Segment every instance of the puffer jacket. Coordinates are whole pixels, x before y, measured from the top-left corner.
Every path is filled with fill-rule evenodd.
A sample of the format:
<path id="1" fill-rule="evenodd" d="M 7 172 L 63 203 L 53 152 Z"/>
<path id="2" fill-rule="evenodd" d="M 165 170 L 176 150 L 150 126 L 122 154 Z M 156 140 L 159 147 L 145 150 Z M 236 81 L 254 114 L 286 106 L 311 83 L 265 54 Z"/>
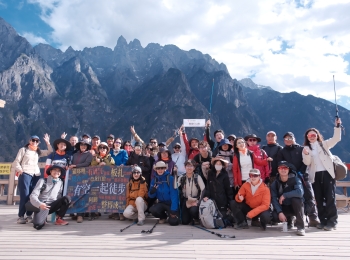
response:
<path id="1" fill-rule="evenodd" d="M 126 199 L 126 206 L 131 205 L 134 207 L 136 207 L 135 200 L 136 202 L 137 197 L 139 197 L 143 198 L 144 201 L 147 205 L 148 191 L 147 184 L 144 177 L 141 176 L 138 180 L 136 180 L 130 179 L 129 183 L 127 184 Z"/>
<path id="2" fill-rule="evenodd" d="M 245 203 L 253 209 L 247 213 L 248 218 L 252 218 L 265 211 L 269 209 L 271 201 L 271 197 L 270 190 L 265 183 L 264 183 L 260 179 L 260 183 L 258 188 L 253 195 L 252 192 L 250 179 L 249 179 L 242 185 L 234 199 L 238 202 L 242 202 L 239 198 L 239 194 L 243 196 L 244 198 Z"/>
<path id="3" fill-rule="evenodd" d="M 30 196 L 30 201 L 32 205 L 38 208 L 39 208 L 42 203 L 50 204 L 51 203 L 60 198 L 62 193 L 63 187 L 63 182 L 60 178 L 56 179 L 56 183 L 54 182 L 52 177 L 48 176 L 46 184 L 46 188 L 41 192 L 41 188 L 42 188 L 45 182 L 45 180 L 40 178 Z"/>
<path id="4" fill-rule="evenodd" d="M 101 161 L 102 162 L 105 162 L 107 166 L 108 165 L 115 165 L 114 159 L 111 156 L 111 154 L 107 154 L 104 158 L 100 158 L 102 157 L 98 154 L 95 156 L 94 156 L 91 162 L 91 166 L 98 166 Z M 98 162 L 97 162 L 96 158 L 100 159 L 100 162 Z"/>

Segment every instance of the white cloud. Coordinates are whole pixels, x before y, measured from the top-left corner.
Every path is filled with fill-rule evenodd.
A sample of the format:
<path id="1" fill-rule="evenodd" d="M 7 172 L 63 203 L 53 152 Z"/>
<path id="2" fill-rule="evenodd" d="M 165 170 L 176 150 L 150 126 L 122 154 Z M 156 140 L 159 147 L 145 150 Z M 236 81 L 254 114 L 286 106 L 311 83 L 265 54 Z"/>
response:
<path id="1" fill-rule="evenodd" d="M 0 9 L 6 9 L 7 8 L 7 4 L 2 0 L 0 0 Z"/>
<path id="2" fill-rule="evenodd" d="M 241 1 L 219 0 L 200 1 L 170 0 L 157 1 L 147 0 L 112 1 L 104 0 L 29 0 L 33 3 L 39 4 L 43 11 L 42 19 L 53 28 L 52 38 L 60 44 L 64 51 L 69 45 L 76 49 L 83 49 L 84 47 L 105 46 L 113 48 L 116 44 L 118 37 L 122 34 L 128 41 L 138 38 L 144 46 L 152 42 L 163 44 L 175 44 L 185 50 L 196 49 L 209 54 L 218 61 L 226 64 L 232 77 L 240 79 L 255 74 L 253 79 L 256 83 L 268 86 L 283 92 L 294 91 L 304 94 L 312 94 L 322 97 L 328 96 L 333 89 L 332 74 L 336 75 L 337 86 L 343 94 L 350 96 L 344 89 L 350 88 L 349 62 L 344 60 L 344 55 L 350 52 L 350 0 L 320 0 L 316 1 L 304 0 L 264 0 L 260 1 L 252 0 Z"/>
<path id="3" fill-rule="evenodd" d="M 43 38 L 39 36 L 37 36 L 30 32 L 24 32 L 24 33 L 20 35 L 24 37 L 25 37 L 29 43 L 34 46 L 40 43 L 48 44 L 46 40 Z"/>

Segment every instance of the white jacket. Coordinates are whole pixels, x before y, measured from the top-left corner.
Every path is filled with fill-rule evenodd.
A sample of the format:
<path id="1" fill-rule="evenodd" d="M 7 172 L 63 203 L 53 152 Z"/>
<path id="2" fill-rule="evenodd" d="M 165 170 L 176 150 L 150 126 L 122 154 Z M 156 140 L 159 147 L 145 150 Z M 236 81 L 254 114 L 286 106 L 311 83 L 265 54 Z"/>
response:
<path id="1" fill-rule="evenodd" d="M 186 147 L 183 138 L 182 134 L 181 136 L 180 134 L 181 152 L 177 153 L 174 153 L 170 156 L 172 157 L 172 161 L 174 161 L 176 166 L 178 167 L 178 176 L 179 176 L 183 175 L 186 171 L 184 164 L 186 160 Z"/>
<path id="2" fill-rule="evenodd" d="M 331 159 L 332 154 L 329 150 L 334 147 L 341 139 L 341 128 L 339 127 L 340 128 L 335 127 L 334 129 L 334 133 L 333 137 L 327 140 L 323 141 L 322 142 L 324 149 L 327 151 L 328 155 L 325 154 L 322 148 L 317 141 L 318 149 L 318 155 L 323 165 L 332 177 L 333 178 L 335 178 L 334 168 L 332 158 Z M 309 173 L 309 182 L 314 183 L 315 178 L 316 166 L 311 152 L 307 155 L 303 153 L 302 152 L 303 162 L 307 167 L 306 172 Z"/>

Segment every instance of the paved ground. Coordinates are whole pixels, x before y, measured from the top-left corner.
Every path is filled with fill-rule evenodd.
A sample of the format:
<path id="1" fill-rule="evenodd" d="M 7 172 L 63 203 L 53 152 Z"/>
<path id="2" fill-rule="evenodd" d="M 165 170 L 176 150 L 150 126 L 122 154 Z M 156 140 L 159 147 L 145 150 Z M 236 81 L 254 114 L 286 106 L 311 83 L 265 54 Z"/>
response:
<path id="1" fill-rule="evenodd" d="M 80 224 L 70 220 L 69 226 L 57 226 L 50 224 L 40 231 L 34 230 L 31 224 L 20 225 L 16 224 L 17 214 L 17 206 L 0 205 L 0 259 L 100 259 L 105 258 L 114 259 L 118 258 L 129 259 L 332 259 L 340 259 L 345 258 L 350 259 L 350 213 L 340 213 L 338 229 L 331 232 L 321 231 L 314 228 L 307 229 L 305 238 L 294 235 L 296 230 L 285 233 L 281 232 L 281 226 L 268 227 L 267 231 L 263 232 L 258 228 L 237 231 L 231 228 L 213 231 L 228 235 L 236 235 L 235 239 L 221 238 L 191 226 L 185 226 L 171 227 L 167 224 L 157 225 L 152 234 L 141 234 L 141 230 L 151 228 L 157 219 L 147 218 L 145 226 L 140 227 L 135 225 L 121 233 L 120 229 L 130 224 L 130 221 L 121 221 L 109 220 L 106 215 L 97 220 L 84 222 Z"/>

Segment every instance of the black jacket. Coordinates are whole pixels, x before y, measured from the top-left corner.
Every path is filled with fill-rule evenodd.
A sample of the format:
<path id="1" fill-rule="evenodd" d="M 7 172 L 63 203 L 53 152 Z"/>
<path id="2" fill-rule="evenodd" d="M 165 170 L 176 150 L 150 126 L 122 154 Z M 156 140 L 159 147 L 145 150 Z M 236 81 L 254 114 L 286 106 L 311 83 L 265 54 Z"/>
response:
<path id="1" fill-rule="evenodd" d="M 271 169 L 271 173 L 270 176 L 274 177 L 276 176 L 278 172 L 277 170 L 278 162 L 279 162 L 277 156 L 278 158 L 278 153 L 284 148 L 277 143 L 275 144 L 268 144 L 263 146 L 262 148 L 266 153 L 268 156 L 269 157 L 273 158 L 273 162 L 269 162 L 269 168 Z"/>
<path id="2" fill-rule="evenodd" d="M 220 143 L 213 141 L 210 137 L 210 129 L 208 126 L 205 131 L 206 137 L 206 139 L 214 155 L 215 152 L 216 154 Z"/>
<path id="3" fill-rule="evenodd" d="M 220 211 L 226 211 L 229 206 L 230 201 L 233 200 L 233 191 L 230 186 L 230 183 L 228 174 L 226 170 L 222 169 L 218 176 L 216 176 L 216 171 L 214 170 L 210 170 L 208 174 L 207 186 L 205 190 L 205 196 L 203 197 L 207 197 L 215 201 Z"/>
<path id="4" fill-rule="evenodd" d="M 290 146 L 285 146 L 279 153 L 277 157 L 278 162 L 282 161 L 286 161 L 289 163 L 293 164 L 295 167 L 297 172 L 299 172 L 299 171 L 304 174 L 306 170 L 306 166 L 303 162 L 302 153 L 304 147 L 299 145 L 300 144 L 294 144 Z"/>
<path id="5" fill-rule="evenodd" d="M 133 152 L 131 152 L 127 162 L 126 165 L 134 165 L 136 164 L 141 168 L 142 172 L 143 175 L 148 174 L 150 173 L 151 169 L 151 167 L 150 162 L 148 157 L 142 155 L 138 155 Z"/>

